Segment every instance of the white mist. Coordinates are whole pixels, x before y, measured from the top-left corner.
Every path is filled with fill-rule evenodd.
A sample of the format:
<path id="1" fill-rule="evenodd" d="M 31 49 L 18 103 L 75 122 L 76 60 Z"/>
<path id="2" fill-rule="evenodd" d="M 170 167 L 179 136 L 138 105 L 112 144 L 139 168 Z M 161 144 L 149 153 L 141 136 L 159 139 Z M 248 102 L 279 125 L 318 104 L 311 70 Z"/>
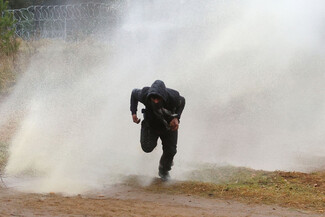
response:
<path id="1" fill-rule="evenodd" d="M 116 183 L 128 175 L 156 176 L 161 150 L 160 142 L 152 154 L 143 153 L 139 145 L 140 125 L 133 124 L 129 107 L 131 89 L 150 85 L 156 79 L 164 80 L 168 87 L 176 89 L 187 99 L 181 122 L 179 133 L 178 150 L 171 176 L 180 179 L 186 179 L 185 173 L 196 165 L 204 163 L 227 164 L 270 170 L 291 170 L 308 171 L 324 164 L 325 92 L 324 12 L 325 4 L 321 1 L 274 1 L 270 2 L 250 1 L 196 1 L 130 1 L 122 22 L 114 34 L 112 42 L 85 42 L 77 44 L 54 42 L 43 48 L 33 57 L 29 69 L 23 74 L 11 96 L 0 107 L 2 123 L 17 107 L 25 113 L 11 144 L 9 161 L 6 169 L 7 175 L 28 174 L 33 173 L 42 177 L 36 184 L 26 186 L 25 190 L 40 192 L 56 191 L 70 193 L 78 193 L 107 184 Z"/>

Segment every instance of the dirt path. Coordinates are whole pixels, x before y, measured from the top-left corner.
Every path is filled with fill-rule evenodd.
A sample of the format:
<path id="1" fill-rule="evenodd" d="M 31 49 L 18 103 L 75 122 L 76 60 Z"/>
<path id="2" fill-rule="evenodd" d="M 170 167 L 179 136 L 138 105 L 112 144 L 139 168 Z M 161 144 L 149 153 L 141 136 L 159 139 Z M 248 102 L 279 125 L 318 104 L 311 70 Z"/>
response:
<path id="1" fill-rule="evenodd" d="M 12 189 L 0 188 L 0 216 L 135 216 L 133 217 L 142 216 L 194 216 L 229 216 L 233 217 L 248 216 L 252 217 L 271 216 L 292 216 L 296 217 L 315 216 L 323 216 L 315 214 L 282 208 L 277 206 L 255 205 L 248 205 L 233 201 L 200 198 L 189 195 L 178 195 L 156 194 L 122 185 L 118 185 L 99 192 L 93 192 L 85 195 L 81 195 L 70 197 L 57 194 L 30 194 L 18 192 Z"/>

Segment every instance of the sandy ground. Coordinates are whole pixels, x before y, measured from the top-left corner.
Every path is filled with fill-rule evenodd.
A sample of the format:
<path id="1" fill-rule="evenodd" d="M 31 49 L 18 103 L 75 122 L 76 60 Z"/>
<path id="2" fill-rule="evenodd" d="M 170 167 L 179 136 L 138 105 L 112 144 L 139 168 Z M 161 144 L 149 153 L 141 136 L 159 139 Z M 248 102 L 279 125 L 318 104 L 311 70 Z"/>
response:
<path id="1" fill-rule="evenodd" d="M 154 216 L 158 217 L 163 216 L 202 216 L 253 217 L 290 216 L 294 217 L 305 216 L 325 216 L 302 211 L 282 208 L 277 206 L 255 205 L 250 205 L 244 204 L 234 201 L 219 200 L 202 198 L 189 195 L 178 195 L 156 194 L 133 187 L 122 185 L 115 185 L 98 192 L 91 192 L 85 195 L 67 196 L 52 193 L 48 194 L 35 194 L 19 192 L 11 188 L 0 187 L 0 216 L 132 216 L 136 217 L 141 216 Z"/>

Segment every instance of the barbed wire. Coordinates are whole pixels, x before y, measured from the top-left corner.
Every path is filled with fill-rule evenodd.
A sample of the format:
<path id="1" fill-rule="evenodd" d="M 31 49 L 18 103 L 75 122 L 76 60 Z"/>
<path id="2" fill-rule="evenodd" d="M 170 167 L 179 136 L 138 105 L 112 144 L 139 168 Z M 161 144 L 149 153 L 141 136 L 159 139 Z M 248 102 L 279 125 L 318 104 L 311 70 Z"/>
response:
<path id="1" fill-rule="evenodd" d="M 39 5 L 35 6 L 31 6 L 27 8 L 8 10 L 9 12 L 13 13 L 14 17 L 18 22 L 25 21 L 32 21 L 30 20 L 36 21 L 53 20 L 76 19 L 88 18 L 101 17 L 106 17 L 111 14 L 115 12 L 118 8 L 114 5 L 110 5 L 102 3 L 80 3 L 82 4 L 68 5 L 59 5 L 41 6 Z"/>
<path id="2" fill-rule="evenodd" d="M 15 26 L 15 34 L 20 37 L 26 40 L 42 38 L 56 38 L 71 39 L 91 34 L 95 31 L 104 30 L 107 25 L 111 27 L 118 22 L 121 7 L 121 3 L 108 4 L 100 3 L 80 3 L 82 4 L 66 5 L 56 5 L 44 6 L 38 5 L 20 9 L 8 10 L 8 12 L 12 13 L 16 21 Z"/>

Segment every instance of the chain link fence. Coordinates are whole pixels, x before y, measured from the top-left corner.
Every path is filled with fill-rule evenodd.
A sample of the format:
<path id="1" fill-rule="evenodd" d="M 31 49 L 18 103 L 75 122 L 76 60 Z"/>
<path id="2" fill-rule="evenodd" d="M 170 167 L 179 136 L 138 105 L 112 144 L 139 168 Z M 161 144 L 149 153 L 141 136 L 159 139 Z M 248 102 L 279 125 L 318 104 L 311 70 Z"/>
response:
<path id="1" fill-rule="evenodd" d="M 25 40 L 32 40 L 42 38 L 60 38 L 66 40 L 76 40 L 94 34 L 106 33 L 118 23 L 122 7 L 122 3 L 107 4 L 101 3 L 81 3 L 83 4 L 65 5 L 37 6 L 31 6 L 27 8 L 7 10 L 13 14 L 16 21 L 15 26 L 15 35 L 22 38 Z"/>

